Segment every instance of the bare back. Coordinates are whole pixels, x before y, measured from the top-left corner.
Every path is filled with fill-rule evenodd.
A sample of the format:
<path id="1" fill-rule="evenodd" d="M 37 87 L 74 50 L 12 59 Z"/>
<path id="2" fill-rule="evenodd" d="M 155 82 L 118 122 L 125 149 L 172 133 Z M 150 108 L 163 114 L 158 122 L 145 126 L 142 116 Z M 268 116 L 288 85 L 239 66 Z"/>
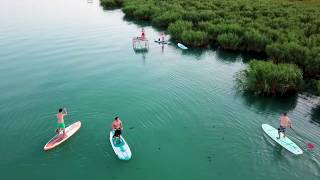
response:
<path id="1" fill-rule="evenodd" d="M 280 125 L 284 127 L 288 127 L 291 126 L 291 121 L 288 116 L 281 116 L 280 121 Z"/>
<path id="2" fill-rule="evenodd" d="M 57 122 L 60 123 L 64 123 L 64 116 L 67 114 L 59 113 L 57 115 L 57 120 L 58 118 Z"/>

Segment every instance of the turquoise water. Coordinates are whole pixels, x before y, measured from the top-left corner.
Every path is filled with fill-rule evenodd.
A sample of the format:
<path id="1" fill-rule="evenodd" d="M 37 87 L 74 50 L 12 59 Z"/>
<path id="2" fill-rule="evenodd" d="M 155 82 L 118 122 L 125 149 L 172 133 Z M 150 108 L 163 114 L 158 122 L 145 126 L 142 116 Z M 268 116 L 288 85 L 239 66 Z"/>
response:
<path id="1" fill-rule="evenodd" d="M 222 51 L 204 50 L 193 50 L 183 51 L 172 45 L 162 46 L 151 41 L 159 36 L 159 32 L 150 26 L 145 27 L 147 36 L 150 40 L 150 50 L 146 53 L 133 53 L 131 39 L 139 33 L 141 26 L 123 19 L 123 14 L 120 10 L 103 11 L 98 1 L 74 0 L 39 1 L 33 0 L 13 0 L 2 2 L 0 8 L 0 141 L 0 179 L 55 179 L 59 178 L 84 179 L 148 179 L 152 180 L 173 179 L 198 179 L 202 180 L 223 179 L 297 180 L 303 178 L 310 180 L 318 180 L 320 176 L 320 122 L 318 100 L 302 95 L 288 99 L 264 98 L 238 93 L 235 89 L 234 74 L 247 66 L 243 63 L 244 55 Z M 266 123 L 277 127 L 279 114 L 287 110 L 294 123 L 294 131 L 288 130 L 288 136 L 302 148 L 306 148 L 306 142 L 315 142 L 315 149 L 312 153 L 307 151 L 301 156 L 294 156 L 275 144 L 262 133 L 261 124 Z M 44 152 L 43 147 L 54 134 L 56 123 L 55 115 L 58 108 L 66 106 L 70 112 L 66 119 L 67 125 L 81 119 L 82 125 L 80 131 L 66 142 L 52 151 Z M 109 144 L 108 133 L 112 119 L 119 115 L 124 124 L 124 135 L 133 153 L 132 159 L 127 162 L 118 160 Z"/>

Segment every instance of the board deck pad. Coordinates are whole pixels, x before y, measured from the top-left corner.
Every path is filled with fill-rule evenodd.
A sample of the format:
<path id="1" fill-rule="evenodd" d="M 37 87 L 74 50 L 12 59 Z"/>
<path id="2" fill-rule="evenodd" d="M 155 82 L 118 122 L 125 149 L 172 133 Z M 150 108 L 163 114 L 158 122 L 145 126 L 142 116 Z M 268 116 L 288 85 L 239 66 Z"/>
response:
<path id="1" fill-rule="evenodd" d="M 81 122 L 79 121 L 78 121 L 74 123 L 65 128 L 66 137 L 65 135 L 63 138 L 61 134 L 59 138 L 58 135 L 56 135 L 44 146 L 44 150 L 46 151 L 54 148 L 61 144 L 68 139 L 79 130 L 81 126 Z"/>
<path id="2" fill-rule="evenodd" d="M 131 151 L 128 145 L 123 137 L 121 135 L 121 142 L 115 144 L 113 139 L 114 131 L 110 131 L 109 136 L 110 143 L 115 153 L 118 157 L 119 159 L 124 160 L 130 160 L 132 155 Z"/>
<path id="3" fill-rule="evenodd" d="M 276 138 L 279 136 L 278 134 L 278 130 L 271 126 L 267 124 L 262 124 L 262 128 L 264 132 L 276 142 L 280 145 L 286 149 L 290 152 L 296 155 L 304 154 L 303 153 L 303 152 L 300 147 L 299 147 L 292 141 L 287 137 L 284 137 L 284 134 L 280 132 L 280 139 Z"/>

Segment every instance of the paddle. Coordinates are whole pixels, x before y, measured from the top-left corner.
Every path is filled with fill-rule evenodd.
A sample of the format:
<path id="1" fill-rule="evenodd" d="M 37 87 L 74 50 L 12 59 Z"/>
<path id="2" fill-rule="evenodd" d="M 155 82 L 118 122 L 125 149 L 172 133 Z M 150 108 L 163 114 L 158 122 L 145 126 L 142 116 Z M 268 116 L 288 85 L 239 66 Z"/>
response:
<path id="1" fill-rule="evenodd" d="M 67 113 L 67 108 L 65 107 L 64 106 L 63 111 L 66 115 Z"/>
<path id="2" fill-rule="evenodd" d="M 305 139 L 301 138 L 301 137 L 297 131 L 293 128 L 291 126 L 292 131 L 298 136 L 299 136 L 302 141 L 307 145 L 308 149 L 308 150 L 312 151 L 314 148 L 314 143 L 306 141 Z"/>

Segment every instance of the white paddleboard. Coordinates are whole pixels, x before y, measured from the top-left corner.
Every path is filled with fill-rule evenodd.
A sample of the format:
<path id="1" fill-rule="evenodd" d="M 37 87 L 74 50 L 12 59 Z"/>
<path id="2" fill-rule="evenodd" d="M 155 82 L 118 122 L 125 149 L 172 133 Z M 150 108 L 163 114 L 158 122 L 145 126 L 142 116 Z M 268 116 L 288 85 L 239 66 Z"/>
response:
<path id="1" fill-rule="evenodd" d="M 186 46 L 180 43 L 179 43 L 176 45 L 180 48 L 185 50 L 188 49 Z"/>
<path id="2" fill-rule="evenodd" d="M 164 44 L 170 44 L 170 42 L 169 41 L 165 41 L 159 40 L 161 41 L 157 40 L 154 40 L 154 42 Z"/>
<path id="3" fill-rule="evenodd" d="M 113 139 L 114 131 L 110 131 L 110 137 L 109 135 L 110 141 L 110 143 L 115 153 L 118 157 L 119 159 L 124 160 L 130 160 L 132 155 L 131 151 L 128 145 L 125 140 L 122 136 L 121 134 L 121 142 L 117 144 L 115 144 Z"/>
<path id="4" fill-rule="evenodd" d="M 262 124 L 262 128 L 264 132 L 276 142 L 286 149 L 292 153 L 296 155 L 300 155 L 304 153 L 303 152 L 300 147 L 299 147 L 286 136 L 285 138 L 283 134 L 284 133 L 280 133 L 280 139 L 276 138 L 278 137 L 278 130 L 271 126 L 267 124 Z"/>

